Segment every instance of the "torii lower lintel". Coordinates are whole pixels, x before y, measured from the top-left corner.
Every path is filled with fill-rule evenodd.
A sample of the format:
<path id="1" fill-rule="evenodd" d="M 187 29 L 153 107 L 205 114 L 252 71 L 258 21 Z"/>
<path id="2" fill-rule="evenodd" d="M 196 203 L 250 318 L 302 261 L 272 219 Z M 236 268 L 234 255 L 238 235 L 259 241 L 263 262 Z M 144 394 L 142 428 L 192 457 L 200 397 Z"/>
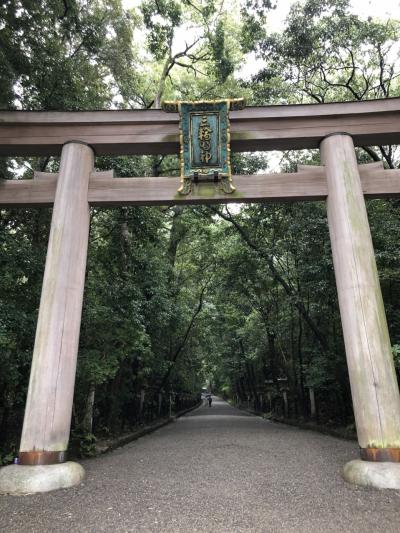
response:
<path id="1" fill-rule="evenodd" d="M 325 170 L 322 166 L 314 167 L 299 165 L 297 173 L 279 173 L 233 176 L 237 191 L 229 195 L 224 195 L 212 183 L 195 186 L 193 192 L 188 196 L 183 196 L 176 193 L 179 183 L 179 178 L 169 177 L 148 177 L 114 178 L 112 171 L 100 172 L 92 172 L 89 180 L 88 201 L 91 206 L 97 207 L 139 205 L 155 205 L 237 203 L 291 201 L 305 201 L 326 200 L 328 193 Z M 54 202 L 58 174 L 35 172 L 33 180 L 0 180 L 0 207 L 50 207 Z M 390 197 L 400 196 L 400 170 L 395 169 L 385 170 L 382 163 L 371 163 L 358 166 L 365 198 Z"/>

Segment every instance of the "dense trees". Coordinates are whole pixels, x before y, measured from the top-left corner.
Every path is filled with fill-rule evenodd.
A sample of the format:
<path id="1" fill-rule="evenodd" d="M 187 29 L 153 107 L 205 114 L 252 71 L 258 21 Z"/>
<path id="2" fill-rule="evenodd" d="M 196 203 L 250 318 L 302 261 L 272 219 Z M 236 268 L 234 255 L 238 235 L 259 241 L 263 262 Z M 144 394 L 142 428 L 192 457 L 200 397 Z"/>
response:
<path id="1" fill-rule="evenodd" d="M 88 265 L 73 416 L 73 432 L 102 434 L 127 430 L 138 422 L 142 390 L 156 415 L 159 393 L 196 394 L 207 380 L 227 396 L 277 414 L 285 413 L 284 390 L 288 399 L 287 414 L 292 417 L 310 416 L 309 388 L 315 391 L 320 422 L 351 424 L 352 411 L 324 204 L 300 204 L 221 207 L 126 208 L 92 211 Z M 281 34 L 268 27 L 269 1 L 149 1 L 127 12 L 118 0 L 29 2 L 6 2 L 0 8 L 0 109 L 75 109 L 159 107 L 162 98 L 195 99 L 245 95 L 249 104 L 320 102 L 395 96 L 399 94 L 398 21 L 362 20 L 350 12 L 348 0 L 308 0 L 294 4 Z M 47 210 L 1 210 L 0 347 L 0 449 L 4 456 L 17 445 L 24 407 L 51 213 Z M 367 204 L 394 351 L 398 362 L 400 353 L 399 264 L 399 202 L 375 200 Z M 178 174 L 177 157 L 145 157 L 97 158 L 97 169 L 114 169 L 117 176 L 169 175 Z M 0 160 L 0 173 L 4 179 L 30 178 L 34 169 L 57 170 L 57 158 Z M 269 166 L 267 154 L 234 154 L 234 173 L 252 173 Z M 388 167 L 399 165 L 396 147 L 366 147 L 358 152 L 360 161 L 383 160 Z M 296 162 L 319 164 L 318 152 L 282 154 L 281 169 L 293 170 Z M 262 60 L 262 67 L 247 80 L 240 78 L 241 66 L 254 54 Z"/>

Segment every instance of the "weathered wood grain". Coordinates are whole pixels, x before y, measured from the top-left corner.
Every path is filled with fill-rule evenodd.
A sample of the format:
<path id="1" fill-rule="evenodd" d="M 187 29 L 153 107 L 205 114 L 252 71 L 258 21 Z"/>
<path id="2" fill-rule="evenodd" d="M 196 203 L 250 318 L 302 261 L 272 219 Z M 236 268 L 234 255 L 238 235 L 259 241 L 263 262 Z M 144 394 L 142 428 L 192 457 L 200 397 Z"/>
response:
<path id="1" fill-rule="evenodd" d="M 380 170 L 384 170 L 384 165 L 383 161 L 377 161 L 379 162 L 374 162 L 362 164 L 363 165 L 358 165 L 359 172 L 363 172 L 364 173 L 368 171 Z M 316 172 L 320 172 L 324 167 L 320 165 L 316 165 L 298 164 L 297 167 L 297 172 L 309 172 L 313 171 Z"/>
<path id="2" fill-rule="evenodd" d="M 351 137 L 347 135 L 337 135 L 326 138 L 321 145 L 321 153 L 325 166 L 328 188 L 327 211 L 335 274 L 352 396 L 359 444 L 361 448 L 400 448 L 400 399 L 384 308 L 362 187 Z M 376 171 L 370 167 L 366 172 L 374 175 Z"/>
<path id="3" fill-rule="evenodd" d="M 94 157 L 91 148 L 81 144 L 69 143 L 63 149 L 59 175 L 57 180 L 52 176 L 48 179 L 52 187 L 57 183 L 40 305 L 27 401 L 21 441 L 20 452 L 64 452 L 67 448 L 69 436 L 81 315 L 85 275 L 89 228 L 89 208 L 87 197 L 89 178 L 93 168 Z M 43 175 L 37 175 L 30 184 L 41 187 L 45 183 Z"/>
<path id="4" fill-rule="evenodd" d="M 214 183 L 203 183 L 193 187 L 192 193 L 185 197 L 176 192 L 180 184 L 178 178 L 131 178 L 97 179 L 96 182 L 91 181 L 89 187 L 89 203 L 94 206 L 110 206 L 121 205 L 121 201 L 126 205 L 155 205 L 227 203 L 235 202 L 279 201 L 299 199 L 315 200 L 325 198 L 327 193 L 323 175 L 305 175 L 300 177 L 297 173 L 285 174 L 247 175 L 233 177 L 237 191 L 231 194 L 222 194 Z"/>
<path id="5" fill-rule="evenodd" d="M 163 154 L 178 153 L 178 115 L 155 110 L 142 110 L 112 111 L 55 112 L 0 111 L 0 155 L 21 156 L 60 154 L 63 143 L 72 140 L 78 140 L 90 144 L 98 155 L 145 154 Z M 356 146 L 395 143 L 400 143 L 400 98 L 358 102 L 253 107 L 231 112 L 231 128 L 232 150 L 239 151 L 316 148 L 327 134 L 344 131 L 352 135 Z"/>
<path id="6" fill-rule="evenodd" d="M 232 177 L 238 191 L 230 196 L 216 191 L 214 184 L 202 184 L 196 187 L 190 196 L 178 195 L 179 178 L 171 177 L 147 177 L 113 178 L 113 171 L 93 172 L 90 178 L 88 195 L 89 203 L 93 206 L 154 205 L 195 204 L 290 201 L 301 201 L 324 200 L 328 194 L 324 167 L 298 165 L 298 173 L 288 173 L 245 175 Z M 0 180 L 0 207 L 44 207 L 53 205 L 57 181 L 57 174 L 43 173 L 35 173 L 34 180 Z M 366 198 L 391 197 L 400 197 L 400 170 L 384 170 L 381 163 L 359 165 L 363 192 Z"/>

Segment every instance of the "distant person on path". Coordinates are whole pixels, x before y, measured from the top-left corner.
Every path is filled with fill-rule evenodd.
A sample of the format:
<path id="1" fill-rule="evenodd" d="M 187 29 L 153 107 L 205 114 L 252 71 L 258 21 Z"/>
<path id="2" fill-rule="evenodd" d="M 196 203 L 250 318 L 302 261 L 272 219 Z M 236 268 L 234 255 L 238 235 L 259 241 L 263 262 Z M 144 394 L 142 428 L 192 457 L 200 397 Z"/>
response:
<path id="1" fill-rule="evenodd" d="M 211 394 L 208 394 L 207 397 L 207 399 L 209 407 L 213 406 L 212 405 L 212 398 Z"/>

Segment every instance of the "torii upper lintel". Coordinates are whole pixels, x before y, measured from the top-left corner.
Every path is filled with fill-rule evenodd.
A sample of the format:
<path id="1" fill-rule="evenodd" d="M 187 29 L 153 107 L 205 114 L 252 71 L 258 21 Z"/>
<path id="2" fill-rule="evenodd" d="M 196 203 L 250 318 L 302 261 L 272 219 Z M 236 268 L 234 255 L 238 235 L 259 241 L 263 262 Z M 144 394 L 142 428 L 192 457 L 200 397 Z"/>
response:
<path id="1" fill-rule="evenodd" d="M 111 110 L 107 111 L 0 111 L 0 156 L 29 156 L 60 155 L 63 144 L 72 140 L 79 140 L 90 145 L 97 155 L 124 155 L 173 154 L 179 152 L 179 115 L 175 113 L 165 113 L 160 110 Z M 243 111 L 231 111 L 231 144 L 234 151 L 280 150 L 317 148 L 322 140 L 330 133 L 345 132 L 351 135 L 355 146 L 370 146 L 400 143 L 400 98 L 355 102 L 247 107 Z"/>

